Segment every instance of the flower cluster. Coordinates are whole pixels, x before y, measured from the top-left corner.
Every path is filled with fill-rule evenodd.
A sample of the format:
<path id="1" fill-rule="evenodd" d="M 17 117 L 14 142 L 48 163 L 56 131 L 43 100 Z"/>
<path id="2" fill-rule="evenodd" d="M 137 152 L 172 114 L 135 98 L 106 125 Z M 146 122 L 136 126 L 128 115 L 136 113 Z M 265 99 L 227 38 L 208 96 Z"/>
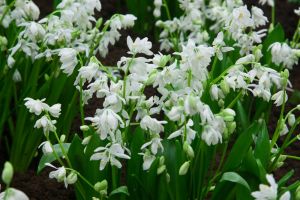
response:
<path id="1" fill-rule="evenodd" d="M 101 11 L 101 4 L 99 0 L 88 0 L 84 1 L 76 0 L 77 1 L 63 0 L 57 7 L 58 14 L 53 13 L 42 19 L 36 21 L 39 17 L 38 9 L 32 1 L 16 1 L 14 8 L 11 12 L 12 17 L 16 13 L 21 16 L 12 18 L 17 20 L 17 25 L 22 30 L 18 36 L 17 44 L 10 50 L 10 54 L 8 58 L 8 64 L 11 68 L 15 63 L 16 53 L 22 51 L 34 61 L 43 57 L 48 61 L 52 60 L 54 55 L 58 55 L 62 64 L 61 70 L 68 75 L 71 75 L 78 63 L 77 56 L 83 56 L 87 57 L 99 53 L 103 56 L 106 56 L 110 44 L 114 45 L 116 41 L 120 38 L 120 29 L 125 28 L 132 27 L 136 18 L 132 15 L 122 15 L 116 14 L 109 20 L 105 22 L 104 26 L 101 30 L 102 18 L 97 20 L 94 16 L 96 11 Z M 27 17 L 29 14 L 34 16 Z M 4 15 L 8 17 L 11 15 Z"/>
<path id="2" fill-rule="evenodd" d="M 56 104 L 52 106 L 50 106 L 45 103 L 44 104 L 45 99 L 39 100 L 40 99 L 35 100 L 31 98 L 25 98 L 25 105 L 29 110 L 29 112 L 33 113 L 37 116 L 38 116 L 43 113 L 44 114 L 41 118 L 37 120 L 34 126 L 36 128 L 43 128 L 43 131 L 45 135 L 47 135 L 51 132 L 57 131 L 56 130 L 56 126 L 55 128 L 56 120 L 53 120 L 49 117 L 51 116 L 55 118 L 58 118 L 60 114 L 61 110 L 61 104 Z"/>

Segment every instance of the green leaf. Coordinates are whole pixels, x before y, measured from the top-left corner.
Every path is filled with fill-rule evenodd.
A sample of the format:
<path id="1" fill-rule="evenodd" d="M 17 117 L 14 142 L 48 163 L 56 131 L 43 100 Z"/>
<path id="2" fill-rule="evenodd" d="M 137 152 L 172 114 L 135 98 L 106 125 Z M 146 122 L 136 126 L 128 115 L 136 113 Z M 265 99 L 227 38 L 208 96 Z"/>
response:
<path id="1" fill-rule="evenodd" d="M 37 173 L 39 173 L 47 166 L 44 164 L 49 163 L 50 163 L 56 160 L 57 159 L 54 155 L 54 153 L 50 153 L 48 154 L 44 154 L 41 158 L 39 162 Z M 59 144 L 54 144 L 56 145 L 53 145 L 54 150 L 60 158 L 61 157 L 63 156 L 63 154 Z M 66 152 L 67 154 L 70 146 L 70 143 L 63 143 L 63 146 Z"/>
<path id="2" fill-rule="evenodd" d="M 284 186 L 287 181 L 294 175 L 294 170 L 291 170 L 283 176 L 278 182 L 278 184 L 279 188 Z"/>
<path id="3" fill-rule="evenodd" d="M 240 135 L 236 141 L 227 159 L 223 169 L 225 171 L 230 171 L 235 169 L 239 166 L 246 155 L 250 146 L 253 141 L 252 138 L 252 134 L 258 131 L 260 127 L 260 126 L 258 122 L 254 122 L 246 131 L 241 134 Z"/>
<path id="4" fill-rule="evenodd" d="M 112 196 L 118 194 L 123 194 L 129 196 L 129 194 L 127 186 L 121 186 L 117 188 L 111 192 L 109 196 L 111 197 Z"/>
<path id="5" fill-rule="evenodd" d="M 251 191 L 250 187 L 245 179 L 238 174 L 239 173 L 233 172 L 228 172 L 224 173 L 220 181 L 220 182 L 225 181 L 227 181 L 239 184 L 243 186 L 249 190 L 250 191 Z"/>
<path id="6" fill-rule="evenodd" d="M 264 168 L 266 169 L 269 162 L 270 156 L 270 147 L 269 136 L 266 124 L 264 121 L 261 126 L 261 131 L 258 132 L 257 140 L 256 142 L 256 146 L 254 150 L 254 154 L 256 158 L 260 160 Z"/>
<path id="7" fill-rule="evenodd" d="M 249 125 L 249 120 L 246 112 L 241 101 L 238 101 L 236 106 L 237 114 L 237 118 L 236 116 L 237 122 L 240 126 L 241 124 L 242 130 L 243 130 L 247 129 Z"/>
<path id="8" fill-rule="evenodd" d="M 265 64 L 269 64 L 271 61 L 271 52 L 268 50 L 270 46 L 271 45 L 276 42 L 284 42 L 285 38 L 285 34 L 283 29 L 281 25 L 279 24 L 277 24 L 272 31 L 268 34 L 266 38 L 263 42 L 263 46 L 262 51 L 263 55 L 266 55 L 263 58 Z"/>

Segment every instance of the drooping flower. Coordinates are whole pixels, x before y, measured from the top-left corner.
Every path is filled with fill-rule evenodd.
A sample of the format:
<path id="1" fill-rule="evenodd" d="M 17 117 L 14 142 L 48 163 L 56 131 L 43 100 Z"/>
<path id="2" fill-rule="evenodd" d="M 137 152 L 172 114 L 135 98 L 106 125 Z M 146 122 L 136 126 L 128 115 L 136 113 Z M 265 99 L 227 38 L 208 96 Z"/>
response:
<path id="1" fill-rule="evenodd" d="M 145 130 L 149 130 L 153 132 L 154 133 L 158 133 L 163 132 L 164 128 L 162 124 L 166 124 L 168 122 L 164 121 L 158 121 L 157 119 L 153 118 L 152 118 L 148 115 L 144 116 L 140 123 L 141 128 Z"/>
<path id="2" fill-rule="evenodd" d="M 39 115 L 43 112 L 41 111 L 48 110 L 49 106 L 45 103 L 44 104 L 45 99 L 39 100 L 40 99 L 35 100 L 31 98 L 28 97 L 23 100 L 27 101 L 25 102 L 25 106 L 29 109 L 29 112 L 33 113 L 38 116 Z"/>
<path id="3" fill-rule="evenodd" d="M 149 40 L 148 42 L 148 38 L 144 38 L 142 39 L 138 38 L 133 42 L 132 38 L 129 35 L 127 38 L 127 45 L 129 49 L 129 52 L 127 53 L 134 55 L 138 53 L 144 54 L 147 55 L 151 55 L 153 54 L 151 50 L 150 49 L 152 48 L 152 44 Z"/>
<path id="4" fill-rule="evenodd" d="M 96 115 L 93 117 L 87 117 L 86 120 L 88 120 L 92 122 L 93 123 L 92 125 L 96 127 L 97 131 L 100 135 L 100 138 L 103 140 L 107 138 L 108 134 L 112 134 L 113 133 L 117 130 L 120 123 L 123 124 L 123 122 L 120 116 L 113 111 L 113 110 L 106 108 L 107 109 L 98 110 L 96 111 Z"/>
<path id="5" fill-rule="evenodd" d="M 66 73 L 69 76 L 73 73 L 74 69 L 76 66 L 78 62 L 77 57 L 76 58 L 77 53 L 75 49 L 69 48 L 64 48 L 59 51 L 60 60 L 62 64 L 61 68 L 65 74 Z"/>

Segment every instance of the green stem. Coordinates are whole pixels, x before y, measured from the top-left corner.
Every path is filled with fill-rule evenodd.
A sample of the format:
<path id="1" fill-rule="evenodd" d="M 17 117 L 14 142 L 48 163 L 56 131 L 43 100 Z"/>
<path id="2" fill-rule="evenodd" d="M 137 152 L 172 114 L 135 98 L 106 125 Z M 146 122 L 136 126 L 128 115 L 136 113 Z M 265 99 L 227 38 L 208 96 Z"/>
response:
<path id="1" fill-rule="evenodd" d="M 117 171 L 116 167 L 112 166 L 112 190 L 113 190 L 117 188 L 117 180 L 118 176 L 117 175 Z"/>
<path id="2" fill-rule="evenodd" d="M 271 164 L 270 166 L 270 170 L 271 172 L 274 168 L 276 164 L 276 163 L 280 156 L 288 146 L 289 144 L 290 146 L 292 139 L 290 142 L 289 140 L 292 134 L 296 128 L 297 126 L 300 122 L 300 117 L 298 117 L 296 121 L 292 127 L 289 131 L 289 132 L 277 154 L 275 158 Z"/>
<path id="3" fill-rule="evenodd" d="M 4 11 L 4 12 L 1 18 L 0 19 L 0 25 L 1 25 L 4 19 L 4 18 L 8 12 L 14 5 L 16 0 L 13 1 L 8 5 Z"/>
<path id="4" fill-rule="evenodd" d="M 275 19 L 276 21 L 275 16 L 276 12 L 275 5 L 275 0 L 274 1 L 274 6 L 272 8 L 272 17 L 271 15 L 272 19 L 272 24 L 274 28 L 275 25 Z"/>
<path id="5" fill-rule="evenodd" d="M 286 157 L 292 159 L 300 161 L 300 157 L 296 156 L 289 155 L 285 155 Z"/>
<path id="6" fill-rule="evenodd" d="M 232 102 L 226 107 L 231 108 L 237 103 L 238 99 L 239 100 L 243 93 L 243 91 L 241 90 Z"/>
<path id="7" fill-rule="evenodd" d="M 80 112 L 81 120 L 81 124 L 84 125 L 84 117 L 85 119 L 84 115 L 84 111 L 83 96 L 83 88 L 82 84 L 83 86 L 82 81 L 82 80 L 80 77 Z"/>
<path id="8" fill-rule="evenodd" d="M 271 142 L 270 149 L 272 149 L 276 143 L 280 135 L 280 132 L 282 127 L 281 124 L 282 126 L 282 121 L 284 117 L 283 114 L 284 116 L 284 111 L 286 102 L 284 101 L 286 101 L 286 97 L 285 92 L 286 92 L 286 88 L 284 88 L 283 91 L 284 95 L 283 100 L 283 104 L 281 106 L 281 110 L 280 115 L 276 129 L 273 137 Z"/>

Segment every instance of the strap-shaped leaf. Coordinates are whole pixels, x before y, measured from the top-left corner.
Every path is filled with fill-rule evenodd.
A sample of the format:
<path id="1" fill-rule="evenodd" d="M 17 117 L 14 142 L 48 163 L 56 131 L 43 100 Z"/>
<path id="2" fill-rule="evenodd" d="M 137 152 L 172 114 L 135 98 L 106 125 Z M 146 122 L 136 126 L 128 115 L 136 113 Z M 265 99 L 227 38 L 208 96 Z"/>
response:
<path id="1" fill-rule="evenodd" d="M 128 196 L 129 196 L 129 194 L 127 186 L 121 186 L 117 188 L 111 192 L 109 196 L 111 197 L 112 196 L 118 194 L 124 194 Z"/>
<path id="2" fill-rule="evenodd" d="M 260 128 L 261 127 L 259 123 L 258 122 L 254 122 L 248 129 L 239 136 L 232 149 L 231 152 L 228 157 L 224 166 L 223 171 L 227 171 L 235 169 L 239 166 L 246 155 L 250 146 L 253 141 L 252 138 L 252 134 L 256 133 Z"/>
<path id="3" fill-rule="evenodd" d="M 224 173 L 220 181 L 222 182 L 223 181 L 227 181 L 239 184 L 243 186 L 249 190 L 250 191 L 251 191 L 250 187 L 245 179 L 238 174 L 239 173 L 233 172 L 228 172 Z"/>

